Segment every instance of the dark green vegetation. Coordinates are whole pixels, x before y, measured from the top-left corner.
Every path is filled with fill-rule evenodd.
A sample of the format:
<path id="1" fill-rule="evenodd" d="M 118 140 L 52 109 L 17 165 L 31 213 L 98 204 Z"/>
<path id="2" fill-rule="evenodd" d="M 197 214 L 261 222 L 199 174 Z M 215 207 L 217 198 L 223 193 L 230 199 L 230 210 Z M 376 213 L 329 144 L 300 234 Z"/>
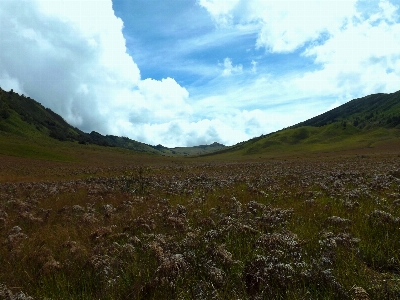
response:
<path id="1" fill-rule="evenodd" d="M 400 144 L 400 91 L 392 94 L 376 94 L 353 100 L 325 113 L 291 127 L 266 135 L 261 136 L 220 151 L 214 154 L 239 155 L 264 155 L 268 156 L 291 155 L 301 155 L 305 154 L 338 151 L 378 147 L 394 147 L 394 144 Z"/>
<path id="2" fill-rule="evenodd" d="M 350 124 L 361 130 L 366 129 L 370 129 L 378 127 L 393 128 L 400 125 L 400 91 L 390 94 L 374 94 L 361 98 L 352 100 L 345 104 L 329 111 L 325 113 L 293 126 L 292 128 L 296 128 L 304 126 L 309 126 L 320 127 L 334 123 L 339 122 L 344 126 Z"/>
<path id="3" fill-rule="evenodd" d="M 215 143 L 211 145 L 206 145 L 194 147 L 166 148 L 160 145 L 153 146 L 132 140 L 126 137 L 121 137 L 110 135 L 104 136 L 94 131 L 90 133 L 86 133 L 70 125 L 60 116 L 49 109 L 44 107 L 39 103 L 32 99 L 11 91 L 7 92 L 0 89 L 0 134 L 6 134 L 18 137 L 22 137 L 37 141 L 49 142 L 49 138 L 61 141 L 66 141 L 84 144 L 89 144 L 110 147 L 119 147 L 140 152 L 171 156 L 178 155 L 195 155 L 207 153 L 211 151 L 220 150 L 226 146 Z"/>

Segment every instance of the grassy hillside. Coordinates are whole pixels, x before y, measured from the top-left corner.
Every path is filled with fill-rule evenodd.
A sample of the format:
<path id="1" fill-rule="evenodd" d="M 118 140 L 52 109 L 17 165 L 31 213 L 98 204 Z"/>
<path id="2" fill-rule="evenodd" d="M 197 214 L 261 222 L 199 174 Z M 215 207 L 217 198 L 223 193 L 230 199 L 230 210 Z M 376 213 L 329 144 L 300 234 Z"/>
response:
<path id="1" fill-rule="evenodd" d="M 261 136 L 238 144 L 229 148 L 217 143 L 192 147 L 184 147 L 168 148 L 161 145 L 153 146 L 132 140 L 128 138 L 109 135 L 104 136 L 96 132 L 86 133 L 76 128 L 71 126 L 58 115 L 34 100 L 10 91 L 6 92 L 0 89 L 0 134 L 9 136 L 8 147 L 3 137 L 1 153 L 26 156 L 36 152 L 38 157 L 47 157 L 64 160 L 68 158 L 51 155 L 47 147 L 54 139 L 82 144 L 90 144 L 109 147 L 118 147 L 141 152 L 169 156 L 184 156 L 221 154 L 227 157 L 232 157 L 246 155 L 297 155 L 301 154 L 351 150 L 382 146 L 389 142 L 392 148 L 396 144 L 400 145 L 400 91 L 392 94 L 376 94 L 352 100 L 345 104 L 313 118 L 277 132 Z M 31 139 L 33 143 L 28 143 L 24 140 L 18 144 L 18 138 L 14 139 L 10 135 Z M 41 147 L 37 143 L 42 143 L 42 150 L 37 150 Z"/>
<path id="2" fill-rule="evenodd" d="M 352 100 L 343 105 L 340 106 L 325 113 L 293 126 L 295 128 L 305 126 L 314 126 L 319 127 L 338 122 L 350 123 L 360 129 L 367 129 L 379 127 L 390 128 L 400 125 L 400 91 L 389 94 L 375 94 Z"/>
<path id="3" fill-rule="evenodd" d="M 44 107 L 38 102 L 30 98 L 11 91 L 7 92 L 0 89 L 0 131 L 17 135 L 21 137 L 26 137 L 43 138 L 48 137 L 62 141 L 78 142 L 82 144 L 93 144 L 103 146 L 120 147 L 142 152 L 159 154 L 159 152 L 150 146 L 124 137 L 120 137 L 109 135 L 104 136 L 94 131 L 89 134 L 69 125 L 63 118 L 49 109 Z"/>
<path id="4" fill-rule="evenodd" d="M 389 142 L 392 148 L 394 144 L 400 145 L 400 91 L 392 94 L 376 94 L 353 100 L 330 111 L 288 128 L 266 135 L 261 136 L 217 152 L 211 155 L 218 154 L 228 156 L 233 155 L 292 155 L 323 152 L 342 151 L 380 146 L 384 147 Z"/>
<path id="5" fill-rule="evenodd" d="M 155 146 L 148 145 L 125 137 L 121 137 L 110 135 L 103 135 L 97 132 L 86 133 L 77 128 L 70 125 L 60 116 L 31 98 L 21 95 L 12 91 L 6 92 L 0 88 L 0 133 L 4 136 L 8 135 L 9 139 L 7 143 L 3 139 L 0 153 L 13 153 L 13 155 L 32 156 L 34 152 L 40 157 L 54 157 L 48 150 L 38 150 L 37 146 L 31 146 L 34 144 L 41 143 L 44 149 L 55 140 L 66 142 L 75 142 L 83 145 L 90 144 L 108 147 L 118 147 L 145 153 L 171 156 L 192 155 L 207 153 L 224 148 L 226 146 L 216 143 L 210 145 L 206 145 L 191 147 L 168 148 L 161 145 Z M 27 142 L 25 139 L 32 140 L 32 143 Z M 21 139 L 22 143 L 18 142 Z"/>
<path id="6" fill-rule="evenodd" d="M 332 123 L 332 124 L 319 127 L 306 126 L 284 130 L 262 139 L 244 147 L 243 154 L 253 154 L 269 152 L 287 153 L 324 152 L 337 151 L 361 148 L 372 147 L 388 140 L 400 138 L 400 133 L 398 129 L 377 128 L 370 130 L 361 130 L 351 124 L 344 127 L 339 123 Z"/>

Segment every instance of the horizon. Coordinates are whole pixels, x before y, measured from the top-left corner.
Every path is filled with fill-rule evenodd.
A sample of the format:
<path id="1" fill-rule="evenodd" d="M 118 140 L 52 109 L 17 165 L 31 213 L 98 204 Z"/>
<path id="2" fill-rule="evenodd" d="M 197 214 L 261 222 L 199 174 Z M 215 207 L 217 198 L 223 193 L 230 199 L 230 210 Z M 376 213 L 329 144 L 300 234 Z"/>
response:
<path id="1" fill-rule="evenodd" d="M 330 110 L 353 99 L 377 93 L 392 93 L 399 90 L 400 74 L 400 38 L 400 18 L 398 1 L 381 0 L 377 1 L 347 0 L 337 5 L 337 1 L 303 1 L 177 0 L 171 3 L 158 0 L 147 1 L 111 0 L 54 1 L 40 0 L 18 2 L 7 0 L 0 2 L 0 17 L 2 21 L 0 32 L 0 86 L 34 99 L 63 117 L 69 124 L 87 132 L 95 131 L 105 135 L 125 136 L 150 145 L 162 145 L 170 148 L 209 145 L 215 142 L 228 146 L 289 127 Z"/>

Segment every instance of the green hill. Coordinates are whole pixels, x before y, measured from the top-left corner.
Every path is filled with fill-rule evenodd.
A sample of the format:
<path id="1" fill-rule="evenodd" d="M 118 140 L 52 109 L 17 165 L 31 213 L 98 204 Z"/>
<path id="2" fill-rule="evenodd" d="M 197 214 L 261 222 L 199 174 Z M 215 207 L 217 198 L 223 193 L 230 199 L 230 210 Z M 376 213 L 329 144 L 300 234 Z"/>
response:
<path id="1" fill-rule="evenodd" d="M 9 153 L 15 153 L 16 147 L 22 156 L 26 156 L 27 153 L 37 153 L 31 147 L 24 152 L 20 150 L 26 148 L 27 143 L 27 139 L 36 143 L 40 141 L 50 143 L 55 139 L 64 142 L 73 142 L 81 144 L 89 144 L 110 147 L 117 147 L 145 153 L 170 156 L 178 156 L 197 155 L 212 152 L 224 148 L 225 146 L 217 143 L 192 147 L 186 147 L 168 148 L 161 145 L 154 146 L 143 143 L 124 137 L 120 137 L 112 135 L 103 135 L 97 132 L 86 133 L 77 128 L 70 125 L 60 116 L 31 98 L 16 93 L 12 90 L 8 92 L 0 89 L 0 135 L 3 135 L 1 151 Z M 13 149 L 6 152 L 5 138 L 6 134 L 13 140 L 7 149 Z M 18 140 L 22 142 L 17 146 L 10 146 Z M 50 155 L 45 150 L 42 156 Z"/>
<path id="2" fill-rule="evenodd" d="M 400 91 L 390 94 L 375 94 L 352 100 L 338 107 L 320 115 L 285 129 L 269 134 L 260 136 L 209 155 L 223 154 L 228 155 L 259 155 L 263 154 L 278 155 L 283 155 L 338 151 L 367 148 L 389 142 L 400 142 Z"/>
<path id="3" fill-rule="evenodd" d="M 48 108 L 43 107 L 40 103 L 30 98 L 12 91 L 6 92 L 0 88 L 0 131 L 9 133 L 24 137 L 34 137 L 38 138 L 48 137 L 62 141 L 78 142 L 81 144 L 93 144 L 102 146 L 119 147 L 137 151 L 158 154 L 160 153 L 149 145 L 132 140 L 128 138 L 109 135 L 104 136 L 96 132 L 86 133 L 70 125 L 60 116 Z"/>
<path id="4" fill-rule="evenodd" d="M 36 153 L 41 157 L 51 156 L 49 150 L 33 151 L 32 142 L 29 149 L 25 149 L 27 139 L 35 142 L 42 141 L 51 144 L 54 139 L 65 142 L 123 148 L 145 153 L 168 156 L 213 155 L 222 154 L 226 156 L 271 155 L 295 155 L 309 153 L 340 151 L 355 149 L 369 148 L 389 142 L 400 143 L 400 91 L 390 94 L 375 94 L 352 100 L 338 107 L 320 115 L 285 129 L 249 140 L 229 147 L 216 143 L 191 147 L 184 147 L 168 148 L 161 145 L 154 146 L 145 144 L 128 138 L 109 135 L 102 135 L 96 132 L 86 133 L 77 128 L 70 125 L 60 116 L 31 98 L 20 95 L 12 91 L 6 92 L 0 88 L 0 135 L 3 136 L 1 154 L 15 153 L 16 148 L 23 157 L 30 153 Z M 6 147 L 6 135 L 14 141 Z M 14 143 L 19 139 L 18 146 Z"/>
<path id="5" fill-rule="evenodd" d="M 337 122 L 344 122 L 352 125 L 360 129 L 370 129 L 380 127 L 389 128 L 393 128 L 400 125 L 400 91 L 390 94 L 375 94 L 352 100 L 347 103 L 325 113 L 293 126 L 292 128 L 296 128 L 304 126 L 312 126 L 319 127 Z"/>

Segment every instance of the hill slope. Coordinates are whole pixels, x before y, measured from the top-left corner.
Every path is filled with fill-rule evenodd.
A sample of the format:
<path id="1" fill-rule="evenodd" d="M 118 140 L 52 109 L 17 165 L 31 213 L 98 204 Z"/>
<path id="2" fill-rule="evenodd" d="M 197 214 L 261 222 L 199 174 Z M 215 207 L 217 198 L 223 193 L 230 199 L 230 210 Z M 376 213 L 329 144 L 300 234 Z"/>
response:
<path id="1" fill-rule="evenodd" d="M 31 98 L 20 95 L 12 91 L 6 92 L 0 88 L 0 132 L 22 137 L 39 140 L 49 138 L 55 139 L 62 141 L 78 142 L 81 144 L 91 144 L 112 147 L 118 147 L 141 152 L 162 155 L 176 156 L 183 155 L 196 155 L 210 152 L 224 148 L 225 146 L 220 144 L 204 145 L 193 147 L 168 148 L 161 145 L 155 146 L 145 144 L 125 137 L 121 137 L 110 135 L 102 135 L 94 131 L 90 133 L 86 133 L 77 128 L 70 125 L 60 116 Z"/>
<path id="2" fill-rule="evenodd" d="M 374 94 L 361 98 L 352 100 L 338 107 L 320 115 L 285 129 L 240 143 L 211 155 L 223 154 L 226 155 L 259 155 L 264 154 L 277 155 L 298 154 L 314 152 L 326 152 L 365 148 L 370 147 L 387 142 L 397 142 L 400 146 L 400 91 L 390 94 Z"/>
<path id="3" fill-rule="evenodd" d="M 296 128 L 304 126 L 314 126 L 319 127 L 333 123 L 342 121 L 351 124 L 360 129 L 376 128 L 377 127 L 392 128 L 400 125 L 400 91 L 390 94 L 375 94 L 352 100 L 338 107 L 320 115 L 298 124 L 291 128 Z"/>
<path id="4" fill-rule="evenodd" d="M 158 154 L 160 153 L 151 146 L 127 138 L 108 135 L 104 136 L 96 132 L 86 133 L 70 125 L 60 116 L 49 109 L 44 107 L 38 102 L 30 98 L 11 91 L 7 92 L 0 89 L 0 131 L 6 132 L 20 136 L 40 138 L 48 137 L 62 141 L 67 141 L 78 142 L 82 144 L 94 144 L 102 146 L 106 146 L 119 147 L 137 151 Z"/>

